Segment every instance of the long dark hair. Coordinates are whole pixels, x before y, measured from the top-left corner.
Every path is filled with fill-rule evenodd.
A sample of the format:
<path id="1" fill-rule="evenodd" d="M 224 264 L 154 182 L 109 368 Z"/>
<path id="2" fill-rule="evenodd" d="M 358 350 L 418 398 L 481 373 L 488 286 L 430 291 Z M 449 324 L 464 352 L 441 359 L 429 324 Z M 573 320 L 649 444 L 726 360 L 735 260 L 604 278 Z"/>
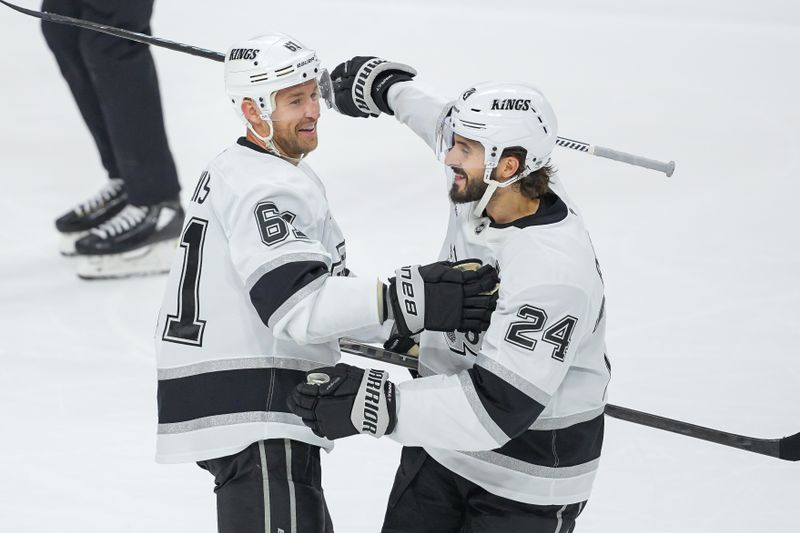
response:
<path id="1" fill-rule="evenodd" d="M 550 191 L 550 178 L 555 174 L 556 168 L 549 164 L 527 175 L 511 186 L 518 187 L 521 193 L 524 196 L 530 199 L 536 199 Z M 501 157 L 513 157 L 518 161 L 520 170 L 525 168 L 525 159 L 527 152 L 523 147 L 511 147 L 504 150 Z"/>

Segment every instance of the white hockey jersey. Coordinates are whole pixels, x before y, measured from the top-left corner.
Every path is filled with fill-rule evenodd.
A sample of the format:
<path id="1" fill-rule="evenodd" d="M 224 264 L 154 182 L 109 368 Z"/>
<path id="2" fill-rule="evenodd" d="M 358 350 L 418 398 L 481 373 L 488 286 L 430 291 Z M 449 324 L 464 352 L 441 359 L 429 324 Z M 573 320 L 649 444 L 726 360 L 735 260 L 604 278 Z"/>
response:
<path id="1" fill-rule="evenodd" d="M 167 283 L 155 334 L 158 372 L 158 415 L 157 462 L 195 461 L 234 454 L 260 439 L 289 438 L 331 449 L 332 442 L 317 437 L 286 406 L 288 395 L 309 369 L 335 364 L 339 358 L 338 337 L 361 334 L 380 325 L 375 279 L 346 278 L 345 240 L 329 210 L 322 182 L 303 161 L 296 167 L 243 138 L 212 161 L 200 179 L 188 205 L 185 226 Z"/>
<path id="2" fill-rule="evenodd" d="M 485 334 L 423 332 L 420 343 L 420 379 L 402 383 L 397 388 L 398 423 L 391 437 L 404 445 L 423 446 L 432 457 L 452 471 L 502 497 L 539 505 L 563 505 L 588 499 L 600 456 L 603 433 L 603 413 L 611 367 L 605 355 L 604 289 L 599 267 L 582 218 L 555 192 L 543 196 L 537 213 L 505 225 L 472 215 L 474 204 L 451 204 L 449 226 L 439 259 L 458 260 L 475 257 L 498 268 L 501 282 L 497 309 Z M 397 117 L 434 148 L 435 126 L 446 102 L 425 93 L 416 83 L 402 83 L 391 88 L 388 100 Z"/>

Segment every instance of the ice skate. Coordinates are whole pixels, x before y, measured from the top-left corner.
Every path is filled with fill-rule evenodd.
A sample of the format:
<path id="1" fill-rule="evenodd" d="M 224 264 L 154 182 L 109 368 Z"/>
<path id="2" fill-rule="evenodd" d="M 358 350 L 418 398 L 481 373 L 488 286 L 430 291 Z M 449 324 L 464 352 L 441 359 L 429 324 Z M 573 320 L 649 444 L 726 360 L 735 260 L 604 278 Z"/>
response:
<path id="1" fill-rule="evenodd" d="M 185 213 L 177 201 L 170 201 L 150 206 L 140 206 L 126 205 L 123 210 L 111 219 L 90 230 L 88 235 L 75 242 L 75 249 L 80 258 L 78 269 L 78 276 L 83 279 L 111 279 L 164 273 L 168 272 L 181 230 Z"/>
<path id="2" fill-rule="evenodd" d="M 75 245 L 76 241 L 88 235 L 89 230 L 109 220 L 119 213 L 125 206 L 127 202 L 127 196 L 122 179 L 111 179 L 97 194 L 79 204 L 56 220 L 56 228 L 61 234 L 61 239 L 59 245 L 59 252 L 65 256 L 76 256 Z"/>

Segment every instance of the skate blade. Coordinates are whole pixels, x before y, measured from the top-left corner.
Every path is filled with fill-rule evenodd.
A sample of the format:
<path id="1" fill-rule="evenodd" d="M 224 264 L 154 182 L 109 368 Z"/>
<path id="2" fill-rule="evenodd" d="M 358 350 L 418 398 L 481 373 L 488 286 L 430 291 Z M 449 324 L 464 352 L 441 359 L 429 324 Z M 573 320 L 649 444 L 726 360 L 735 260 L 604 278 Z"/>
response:
<path id="1" fill-rule="evenodd" d="M 81 255 L 77 271 L 78 277 L 85 280 L 106 279 L 117 279 L 138 276 L 147 276 L 168 273 L 171 265 L 178 242 L 178 238 L 162 241 L 120 254 L 99 255 L 93 256 Z"/>
<path id="2" fill-rule="evenodd" d="M 64 233 L 60 234 L 59 249 L 60 254 L 65 257 L 74 257 L 78 255 L 75 248 L 75 242 L 90 233 L 87 231 L 82 232 Z"/>

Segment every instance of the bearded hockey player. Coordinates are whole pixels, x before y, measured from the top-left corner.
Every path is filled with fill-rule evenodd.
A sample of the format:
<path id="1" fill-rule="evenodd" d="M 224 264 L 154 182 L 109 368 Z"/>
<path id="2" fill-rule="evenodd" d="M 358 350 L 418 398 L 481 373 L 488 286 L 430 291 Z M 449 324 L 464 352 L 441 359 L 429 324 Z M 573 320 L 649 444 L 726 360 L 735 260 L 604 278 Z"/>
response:
<path id="1" fill-rule="evenodd" d="M 421 378 L 394 385 L 383 372 L 343 365 L 317 370 L 293 392 L 292 408 L 317 435 L 335 438 L 356 434 L 377 418 L 375 436 L 387 435 L 405 446 L 382 529 L 386 532 L 447 532 L 570 533 L 589 496 L 598 465 L 603 435 L 603 414 L 611 368 L 605 355 L 604 287 L 593 249 L 582 219 L 549 185 L 551 153 L 557 136 L 557 120 L 549 103 L 537 89 L 525 83 L 481 83 L 468 88 L 452 103 L 426 93 L 411 80 L 416 73 L 407 66 L 368 57 L 357 57 L 332 71 L 339 111 L 352 116 L 391 114 L 418 134 L 444 160 L 450 181 L 451 206 L 448 232 L 439 257 L 453 261 L 469 256 L 497 266 L 501 279 L 498 304 L 485 335 L 457 332 L 423 332 L 420 339 L 419 364 Z M 375 390 L 383 390 L 394 402 L 376 401 Z"/>
<path id="2" fill-rule="evenodd" d="M 319 448 L 332 449 L 332 441 L 314 434 L 287 407 L 288 395 L 310 369 L 335 364 L 339 358 L 338 337 L 372 332 L 390 317 L 409 336 L 425 329 L 479 331 L 486 329 L 495 301 L 482 293 L 498 282 L 492 266 L 469 272 L 442 263 L 404 268 L 401 272 L 415 283 L 416 294 L 406 290 L 406 281 L 390 280 L 388 287 L 372 278 L 350 278 L 345 263 L 345 240 L 330 211 L 322 183 L 303 159 L 317 147 L 320 99 L 331 95 L 330 79 L 313 51 L 289 36 L 274 33 L 243 42 L 229 49 L 225 63 L 225 84 L 229 99 L 247 127 L 247 134 L 209 163 L 191 197 L 156 329 L 158 372 L 158 462 L 196 462 L 215 477 L 219 532 L 332 532 L 321 484 Z"/>

